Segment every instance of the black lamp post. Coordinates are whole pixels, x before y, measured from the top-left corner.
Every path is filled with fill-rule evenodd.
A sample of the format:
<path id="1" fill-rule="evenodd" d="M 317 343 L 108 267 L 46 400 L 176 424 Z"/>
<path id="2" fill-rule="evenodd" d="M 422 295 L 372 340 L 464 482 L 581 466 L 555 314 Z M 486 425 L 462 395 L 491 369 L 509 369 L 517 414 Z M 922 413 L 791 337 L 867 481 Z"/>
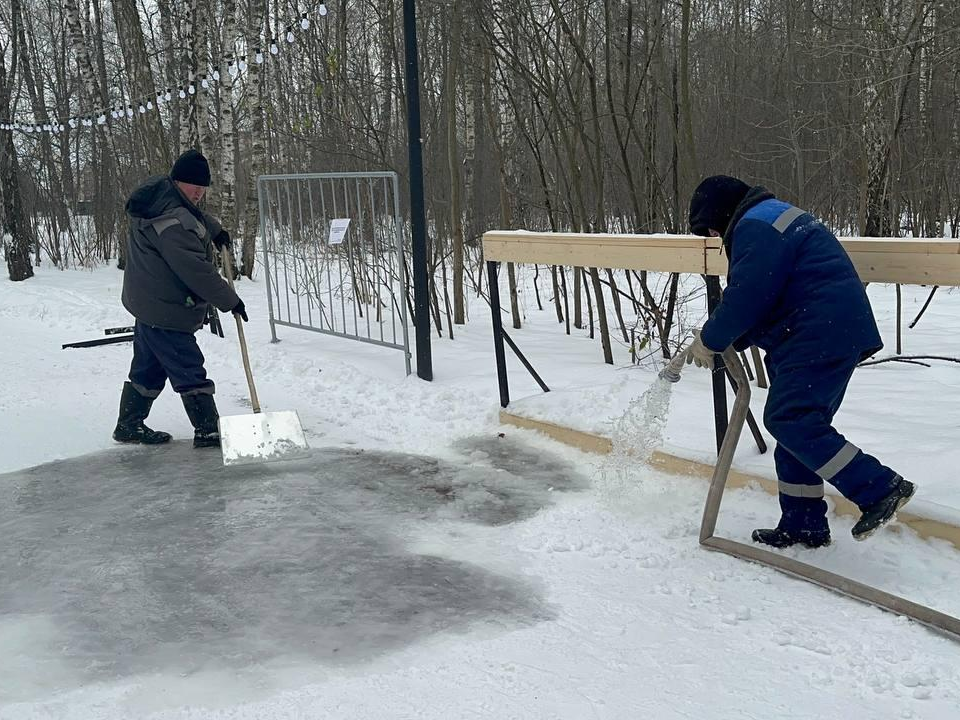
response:
<path id="1" fill-rule="evenodd" d="M 426 224 L 425 219 L 418 59 L 416 24 L 416 10 L 414 0 L 403 0 L 405 51 L 405 67 L 409 154 L 410 207 L 412 228 L 414 303 L 414 321 L 416 332 L 417 375 L 427 381 L 433 380 L 429 306 L 429 290 L 427 272 Z"/>

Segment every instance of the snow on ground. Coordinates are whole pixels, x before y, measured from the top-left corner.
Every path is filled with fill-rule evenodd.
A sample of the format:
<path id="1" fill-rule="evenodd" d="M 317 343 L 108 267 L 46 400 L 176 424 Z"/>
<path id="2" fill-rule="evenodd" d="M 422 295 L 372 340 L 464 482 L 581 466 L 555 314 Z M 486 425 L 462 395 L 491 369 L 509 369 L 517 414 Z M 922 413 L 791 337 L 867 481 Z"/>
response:
<path id="1" fill-rule="evenodd" d="M 662 476 L 637 463 L 610 473 L 604 461 L 497 423 L 498 395 L 487 311 L 474 299 L 471 321 L 454 342 L 434 339 L 435 383 L 404 377 L 400 353 L 282 328 L 280 344 L 270 344 L 263 285 L 244 281 L 238 288 L 252 318 L 247 333 L 263 408 L 298 410 L 312 447 L 387 450 L 457 460 L 457 441 L 506 433 L 509 439 L 572 464 L 594 484 L 587 492 L 561 493 L 535 516 L 493 527 L 450 519 L 398 522 L 397 535 L 408 551 L 445 558 L 530 584 L 550 607 L 549 616 L 524 627 L 489 622 L 443 631 L 352 664 L 311 662 L 295 656 L 238 671 L 214 667 L 70 684 L 68 677 L 56 691 L 3 686 L 33 659 L 30 639 L 44 631 L 42 618 L 0 617 L 0 716 L 7 718 L 626 718 L 956 718 L 960 704 L 960 645 L 909 622 L 767 570 L 700 550 L 696 540 L 705 487 L 701 481 Z M 109 436 L 130 357 L 130 345 L 61 351 L 61 343 L 98 337 L 104 328 L 131 322 L 118 300 L 122 274 L 113 269 L 61 272 L 45 267 L 29 283 L 0 282 L 1 473 L 115 447 Z M 859 441 L 895 459 L 936 503 L 960 507 L 949 472 L 956 464 L 956 393 L 960 368 L 887 365 L 860 372 L 841 420 Z M 943 543 L 922 541 L 909 532 L 890 529 L 859 545 L 848 539 L 849 522 L 834 520 L 835 546 L 795 555 L 960 615 L 960 553 Z M 528 325 L 512 335 L 551 385 L 579 399 L 566 413 L 600 427 L 648 387 L 654 369 L 632 369 L 620 347 L 617 368 L 603 367 L 598 343 L 563 334 L 551 312 L 528 309 Z M 676 389 L 666 443 L 708 453 L 712 437 L 705 378 L 692 372 Z M 225 318 L 226 339 L 199 335 L 223 415 L 249 410 L 234 332 Z M 907 334 L 907 351 L 960 356 L 954 336 L 957 296 L 942 292 L 918 329 Z M 721 516 L 721 533 L 743 539 L 752 527 L 776 520 L 776 501 L 763 493 L 745 490 L 727 496 Z M 177 397 L 168 389 L 157 402 L 149 424 L 185 439 L 192 432 Z M 515 399 L 536 394 L 537 387 L 511 358 L 511 388 Z M 888 299 L 876 306 L 885 331 L 891 327 Z M 871 288 L 875 302 L 893 294 L 889 288 Z M 916 299 L 909 295 L 905 315 L 911 317 Z M 13 495 L 0 487 L 0 503 Z"/>

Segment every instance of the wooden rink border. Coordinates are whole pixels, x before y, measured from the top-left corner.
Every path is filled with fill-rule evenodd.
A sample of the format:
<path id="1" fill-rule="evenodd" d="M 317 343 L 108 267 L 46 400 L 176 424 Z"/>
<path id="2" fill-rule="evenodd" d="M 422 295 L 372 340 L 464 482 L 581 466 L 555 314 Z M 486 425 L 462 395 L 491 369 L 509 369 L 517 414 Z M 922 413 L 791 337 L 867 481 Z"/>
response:
<path id="1" fill-rule="evenodd" d="M 614 448 L 612 440 L 602 435 L 566 427 L 548 421 L 533 419 L 505 410 L 500 410 L 500 420 L 502 424 L 539 432 L 563 444 L 594 454 L 610 454 Z M 901 510 L 897 515 L 897 521 L 913 530 L 920 538 L 945 540 L 960 550 L 960 526 Z M 649 463 L 652 468 L 670 475 L 696 478 L 709 481 L 714 471 L 714 465 L 679 456 L 656 449 L 652 454 Z M 778 495 L 776 480 L 753 474 L 731 469 L 726 484 L 727 489 L 758 487 L 774 497 Z M 827 495 L 827 500 L 832 501 L 836 515 L 858 518 L 861 511 L 852 503 L 839 495 Z M 896 529 L 895 524 L 887 529 Z"/>
<path id="2" fill-rule="evenodd" d="M 519 231 L 490 231 L 483 235 L 484 260 L 488 261 L 643 270 L 653 272 L 672 272 L 722 276 L 727 274 L 727 258 L 721 251 L 721 239 L 686 235 L 658 235 L 551 233 Z M 864 282 L 952 286 L 960 286 L 960 240 L 923 238 L 862 238 L 840 237 L 840 241 Z"/>

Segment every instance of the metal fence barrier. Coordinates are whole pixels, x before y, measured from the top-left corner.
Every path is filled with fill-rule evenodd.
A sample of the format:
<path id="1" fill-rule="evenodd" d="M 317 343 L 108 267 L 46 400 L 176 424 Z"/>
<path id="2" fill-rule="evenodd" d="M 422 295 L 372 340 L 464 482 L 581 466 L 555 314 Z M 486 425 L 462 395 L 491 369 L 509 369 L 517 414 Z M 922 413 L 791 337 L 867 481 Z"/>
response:
<path id="1" fill-rule="evenodd" d="M 276 326 L 300 328 L 404 351 L 406 373 L 411 374 L 403 226 L 399 209 L 399 183 L 395 172 L 366 173 L 334 173 L 260 176 L 257 181 L 265 275 L 272 337 L 277 342 Z"/>

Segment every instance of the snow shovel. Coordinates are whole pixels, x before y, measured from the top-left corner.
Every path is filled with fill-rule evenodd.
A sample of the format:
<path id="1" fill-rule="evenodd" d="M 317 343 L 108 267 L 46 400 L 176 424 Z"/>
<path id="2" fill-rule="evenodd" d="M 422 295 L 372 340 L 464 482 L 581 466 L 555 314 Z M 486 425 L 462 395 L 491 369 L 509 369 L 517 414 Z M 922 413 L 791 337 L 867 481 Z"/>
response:
<path id="1" fill-rule="evenodd" d="M 219 417 L 219 426 L 223 463 L 227 466 L 294 459 L 304 457 L 309 450 L 298 415 L 295 411 L 262 412 L 259 402 L 250 365 L 243 327 L 243 321 L 239 315 L 234 315 L 237 325 L 239 343 L 253 410 L 253 414 L 249 414 Z M 224 271 L 230 287 L 234 287 L 234 274 L 232 253 L 228 250 L 222 253 Z"/>

